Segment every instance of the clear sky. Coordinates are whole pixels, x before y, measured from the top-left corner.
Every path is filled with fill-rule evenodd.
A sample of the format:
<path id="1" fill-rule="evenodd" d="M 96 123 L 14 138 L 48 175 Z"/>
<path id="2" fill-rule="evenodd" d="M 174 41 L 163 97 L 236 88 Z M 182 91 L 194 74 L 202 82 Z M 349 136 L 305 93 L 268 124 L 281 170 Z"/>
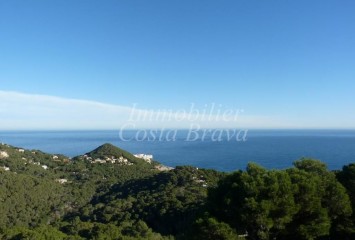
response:
<path id="1" fill-rule="evenodd" d="M 33 99 L 41 95 L 44 100 L 52 96 L 62 98 L 59 102 L 71 99 L 87 100 L 93 103 L 131 107 L 134 102 L 142 109 L 187 109 L 193 103 L 200 107 L 214 103 L 222 105 L 227 109 L 243 109 L 253 123 L 245 126 L 260 128 L 355 128 L 355 2 L 351 0 L 279 0 L 271 1 L 237 0 L 202 0 L 198 1 L 184 0 L 50 0 L 13 0 L 0 2 L 0 118 L 0 125 L 7 129 L 27 126 L 22 122 L 26 115 L 23 108 L 41 110 L 41 103 Z M 28 128 L 41 127 L 33 122 Z M 13 101 L 18 96 L 26 102 Z M 72 112 L 63 110 L 67 117 Z M 45 128 L 45 122 L 40 125 Z"/>

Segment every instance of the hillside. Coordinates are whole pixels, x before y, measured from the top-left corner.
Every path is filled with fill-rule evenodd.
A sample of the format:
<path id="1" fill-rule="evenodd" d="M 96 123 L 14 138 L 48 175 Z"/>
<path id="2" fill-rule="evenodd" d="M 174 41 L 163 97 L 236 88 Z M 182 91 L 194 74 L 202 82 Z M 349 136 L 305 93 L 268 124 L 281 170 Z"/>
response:
<path id="1" fill-rule="evenodd" d="M 317 160 L 303 159 L 295 162 L 293 167 L 283 170 L 268 170 L 252 163 L 248 165 L 245 171 L 240 170 L 229 174 L 217 171 L 187 166 L 182 166 L 166 171 L 157 170 L 158 163 L 138 158 L 126 151 L 110 144 L 105 144 L 87 153 L 71 159 L 63 155 L 44 153 L 38 150 L 28 150 L 0 144 L 0 239 L 6 239 L 132 239 L 214 239 L 354 239 L 355 229 L 354 199 L 355 163 L 344 167 L 342 171 L 330 172 L 324 163 Z"/>
<path id="2" fill-rule="evenodd" d="M 106 144 L 92 151 L 93 156 L 101 154 L 102 156 L 123 154 L 128 157 L 135 164 L 129 165 L 124 165 L 108 163 L 106 164 L 93 164 L 88 161 L 80 160 L 81 157 L 76 157 L 72 159 L 63 155 L 44 153 L 38 150 L 29 150 L 11 146 L 6 144 L 0 144 L 0 182 L 2 187 L 0 191 L 1 208 L 0 221 L 0 229 L 15 226 L 20 226 L 29 227 L 44 223 L 53 223 L 66 214 L 77 211 L 94 197 L 97 193 L 103 189 L 108 189 L 112 184 L 153 175 L 158 172 L 151 164 L 145 163 L 144 160 L 136 159 L 130 154 L 112 145 Z"/>
<path id="3" fill-rule="evenodd" d="M 135 164 L 140 164 L 146 162 L 141 159 L 137 158 L 132 154 L 126 151 L 111 144 L 107 143 L 106 143 L 91 151 L 85 154 L 85 158 L 88 158 L 92 160 L 99 159 L 104 159 L 102 160 L 109 159 L 127 159 L 128 162 Z"/>
<path id="4" fill-rule="evenodd" d="M 122 236 L 137 238 L 150 236 L 155 239 L 163 239 L 159 233 L 155 233 L 146 223 L 151 221 L 150 214 L 157 215 L 162 210 L 157 206 L 164 206 L 170 201 L 167 213 L 173 211 L 177 203 L 186 213 L 197 206 L 202 206 L 207 196 L 207 181 L 211 186 L 216 184 L 221 174 L 211 170 L 196 170 L 196 168 L 178 168 L 170 172 L 155 169 L 160 163 L 153 161 L 149 163 L 143 159 L 137 158 L 130 153 L 111 144 L 105 144 L 89 152 L 71 159 L 63 155 L 44 153 L 38 150 L 27 150 L 3 144 L 0 148 L 0 182 L 2 186 L 0 193 L 0 207 L 1 211 L 0 220 L 0 231 L 3 235 L 2 239 L 20 239 L 27 234 L 35 236 L 39 239 L 50 232 L 58 237 L 72 235 L 77 239 L 93 238 L 92 234 L 82 233 L 81 226 L 74 231 L 72 223 L 80 221 L 88 227 L 88 220 L 93 223 L 89 228 L 102 228 L 110 226 Z M 126 212 L 125 217 L 120 219 L 120 225 L 117 221 L 122 209 L 109 200 L 124 193 L 121 204 L 128 204 L 134 198 L 136 203 L 141 202 Z M 108 218 L 107 210 L 115 206 L 117 212 L 116 219 Z M 168 224 L 163 214 L 161 219 L 152 224 L 158 231 L 157 224 Z M 143 208 L 152 210 L 145 214 L 141 213 Z M 176 233 L 176 231 L 166 230 L 161 233 Z M 116 227 L 106 224 L 112 224 L 116 221 Z M 170 223 L 176 221 L 171 217 Z M 205 179 L 200 179 L 203 173 Z M 110 207 L 103 207 L 106 203 Z M 190 218 L 190 224 L 194 218 Z M 128 164 L 124 164 L 126 159 Z"/>

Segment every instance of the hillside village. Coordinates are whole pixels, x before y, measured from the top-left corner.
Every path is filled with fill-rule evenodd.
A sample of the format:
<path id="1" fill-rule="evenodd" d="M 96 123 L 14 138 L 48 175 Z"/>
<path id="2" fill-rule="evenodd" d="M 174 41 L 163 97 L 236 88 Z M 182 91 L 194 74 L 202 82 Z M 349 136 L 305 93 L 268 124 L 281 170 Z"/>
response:
<path id="1" fill-rule="evenodd" d="M 132 155 L 110 144 L 105 144 L 90 152 L 73 158 L 69 158 L 63 155 L 47 154 L 34 150 L 27 150 L 20 148 L 13 147 L 3 143 L 0 146 L 0 160 L 7 160 L 12 158 L 16 159 L 20 159 L 24 166 L 29 165 L 41 167 L 44 171 L 49 169 L 56 170 L 59 166 L 56 164 L 64 165 L 72 163 L 77 160 L 81 160 L 93 164 L 113 164 L 116 166 L 132 166 L 138 163 L 142 159 L 142 163 L 149 164 L 154 169 L 161 172 L 170 171 L 174 169 L 173 167 L 166 166 L 153 161 L 153 155 L 141 153 Z M 195 183 L 199 184 L 203 187 L 207 187 L 207 183 L 202 176 L 195 175 L 191 178 Z M 10 164 L 4 161 L 0 161 L 0 170 L 17 173 L 16 170 L 11 169 Z M 64 177 L 54 179 L 54 181 L 60 184 L 67 184 L 72 182 L 72 181 Z M 76 172 L 71 172 L 74 176 L 80 174 Z"/>
<path id="2" fill-rule="evenodd" d="M 240 206 L 247 197 L 237 198 L 241 194 L 249 194 L 249 192 L 273 194 L 268 206 L 279 201 L 277 206 L 282 212 L 285 206 L 284 196 L 272 191 L 279 188 L 280 183 L 285 184 L 282 179 L 295 179 L 295 183 L 287 181 L 288 187 L 283 189 L 293 198 L 299 197 L 299 193 L 291 190 L 306 186 L 310 182 L 311 192 L 301 193 L 317 202 L 317 207 L 329 200 L 329 196 L 335 196 L 326 208 L 327 214 L 334 214 L 323 222 L 328 223 L 339 217 L 338 211 L 343 214 L 345 227 L 352 230 L 352 225 L 347 225 L 352 217 L 350 200 L 341 184 L 337 182 L 334 173 L 327 170 L 325 165 L 318 161 L 307 159 L 296 162 L 296 167 L 286 170 L 270 171 L 254 164 L 248 165 L 247 171 L 237 171 L 231 175 L 216 171 L 187 166 L 172 168 L 164 166 L 154 161 L 152 155 L 140 153 L 134 155 L 111 144 L 105 144 L 85 154 L 72 158 L 59 154 L 49 154 L 36 150 L 29 150 L 0 144 L 0 181 L 2 185 L 0 193 L 0 240 L 24 239 L 22 235 L 41 227 L 63 235 L 63 238 L 40 238 L 31 236 L 25 239 L 152 239 L 156 240 L 191 239 L 196 238 L 179 238 L 179 234 L 200 221 L 198 214 L 208 211 L 218 217 L 224 217 L 223 209 L 235 209 L 234 201 L 241 201 Z M 253 222 L 248 229 L 242 229 L 239 234 L 232 231 L 237 238 L 215 238 L 218 239 L 238 239 L 248 236 L 256 226 Z M 297 211 L 303 215 L 302 208 L 297 208 L 297 203 L 291 201 L 291 220 L 298 224 Z M 117 236 L 128 234 L 131 238 L 122 238 L 116 237 L 98 238 L 96 234 L 97 229 L 106 234 L 117 233 Z M 355 170 L 354 165 L 348 165 L 340 173 L 355 176 L 350 170 Z M 156 234 L 157 238 L 145 238 L 147 230 Z M 249 191 L 240 190 L 236 195 L 235 188 L 245 187 Z M 333 206 L 339 206 L 341 210 L 332 211 Z M 259 216 L 257 211 L 250 219 L 254 219 Z M 319 191 L 323 191 L 322 198 L 319 198 Z M 205 206 L 218 206 L 209 209 Z M 312 170 L 306 172 L 303 167 Z M 345 175 L 339 175 L 341 181 Z M 25 225 L 24 229 L 16 228 Z M 274 181 L 270 187 L 270 180 Z M 322 187 L 327 183 L 329 187 Z M 137 231 L 142 235 L 135 235 Z M 320 221 L 317 217 L 314 221 Z M 208 229 L 209 225 L 202 229 Z M 317 171 L 313 172 L 314 166 Z M 337 222 L 332 223 L 335 227 Z M 137 229 L 132 230 L 137 225 Z M 209 191 L 212 195 L 208 196 Z"/>
<path id="3" fill-rule="evenodd" d="M 20 158 L 24 161 L 24 165 L 31 164 L 40 166 L 44 169 L 47 170 L 48 168 L 48 166 L 44 164 L 39 163 L 41 162 L 33 161 L 32 159 L 28 159 L 24 157 Z M 6 159 L 10 157 L 10 154 L 6 151 L 2 150 L 1 152 L 0 150 L 0 159 Z M 2 169 L 6 171 L 10 171 L 10 168 L 6 166 L 0 166 L 0 169 Z M 25 150 L 23 149 L 18 149 L 16 150 L 20 153 L 25 153 Z M 1 144 L 4 146 L 8 148 L 10 148 L 10 146 L 9 145 Z M 37 153 L 35 152 L 31 152 L 31 154 L 35 155 Z"/>
<path id="4" fill-rule="evenodd" d="M 7 144 L 1 143 L 0 159 L 6 159 L 10 157 L 10 155 L 6 149 L 6 148 L 12 151 L 15 150 L 20 154 L 25 154 L 25 153 L 33 155 L 33 158 L 28 158 L 24 157 L 20 158 L 24 161 L 24 164 L 32 164 L 40 166 L 44 169 L 48 169 L 48 166 L 43 164 L 43 166 L 39 161 L 34 161 L 36 153 L 36 151 L 32 151 L 19 148 L 14 148 Z M 94 158 L 89 154 L 85 154 L 75 158 L 89 161 L 89 162 L 93 163 L 109 163 L 123 165 L 132 165 L 135 164 L 128 159 L 122 156 L 117 157 L 115 156 L 106 156 Z M 134 157 L 144 160 L 147 163 L 152 164 L 153 155 L 141 154 L 135 154 Z M 56 155 L 51 155 L 52 160 L 55 162 L 62 162 L 67 163 L 72 159 L 68 158 L 61 158 Z M 7 171 L 10 169 L 4 166 L 3 169 Z"/>
<path id="5" fill-rule="evenodd" d="M 41 167 L 44 171 L 50 169 L 54 170 L 58 169 L 58 164 L 69 164 L 74 162 L 77 160 L 82 160 L 94 164 L 112 164 L 120 166 L 132 166 L 135 164 L 134 158 L 142 161 L 147 164 L 151 165 L 153 169 L 157 170 L 161 172 L 174 170 L 173 167 L 166 166 L 153 161 L 153 155 L 141 153 L 132 155 L 110 144 L 105 144 L 90 152 L 73 158 L 69 158 L 63 155 L 47 154 L 34 150 L 27 150 L 20 148 L 13 147 L 7 144 L 1 143 L 0 148 L 0 170 L 16 173 L 4 160 L 16 159 L 20 159 L 24 166 L 29 165 Z M 207 187 L 207 184 L 203 176 L 193 174 L 192 180 L 203 187 Z M 55 178 L 54 181 L 60 184 L 72 183 L 68 178 Z M 80 173 L 72 171 L 72 175 L 76 175 Z M 48 166 L 51 163 L 55 163 L 52 167 Z"/>
<path id="6" fill-rule="evenodd" d="M 94 158 L 86 154 L 79 156 L 80 160 L 81 159 L 89 161 L 94 164 L 95 163 L 99 163 L 103 164 L 108 163 L 123 165 L 133 165 L 133 163 L 131 162 L 126 158 L 122 156 L 118 157 L 112 156 L 105 156 L 101 158 Z M 150 164 L 152 163 L 153 155 L 139 154 L 135 154 L 134 157 L 141 159 Z"/>
<path id="7" fill-rule="evenodd" d="M 90 162 L 92 164 L 113 164 L 121 166 L 131 166 L 138 162 L 136 160 L 143 160 L 143 162 L 152 165 L 153 168 L 159 171 L 169 171 L 175 168 L 165 166 L 156 162 L 153 162 L 153 155 L 140 153 L 134 155 L 126 153 L 121 152 L 121 150 L 114 146 L 109 144 L 105 144 L 101 146 L 93 151 L 77 157 L 71 158 L 61 155 L 49 154 L 45 154 L 41 152 L 33 150 L 27 150 L 20 148 L 13 147 L 7 144 L 1 143 L 0 148 L 0 160 L 9 159 L 12 155 L 18 159 L 22 160 L 24 165 L 33 165 L 40 166 L 42 169 L 47 170 L 49 169 L 48 162 L 54 162 L 63 164 L 67 164 L 75 160 L 82 160 Z M 0 170 L 11 171 L 11 168 L 5 164 L 0 166 Z M 60 179 L 56 182 L 63 183 L 69 182 L 65 179 Z M 98 150 L 100 154 L 93 153 Z M 43 158 L 42 162 L 37 159 L 41 159 Z M 115 152 L 111 152 L 113 148 Z M 107 149 L 103 151 L 102 149 Z M 38 156 L 39 153 L 41 157 Z M 44 159 L 46 163 L 43 162 Z"/>

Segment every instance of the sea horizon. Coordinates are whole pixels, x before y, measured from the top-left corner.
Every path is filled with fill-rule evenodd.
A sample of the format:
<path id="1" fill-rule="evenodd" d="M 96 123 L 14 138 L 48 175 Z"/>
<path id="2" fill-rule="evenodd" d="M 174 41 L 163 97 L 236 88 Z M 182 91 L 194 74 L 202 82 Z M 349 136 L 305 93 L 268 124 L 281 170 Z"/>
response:
<path id="1" fill-rule="evenodd" d="M 355 154 L 352 150 L 355 145 L 355 130 L 349 129 L 248 129 L 245 140 L 222 138 L 227 135 L 223 133 L 221 141 L 213 141 L 211 133 L 206 135 L 202 141 L 200 134 L 194 141 L 185 141 L 189 130 L 183 129 L 178 129 L 174 140 L 165 138 L 164 132 L 161 138 L 150 140 L 141 138 L 135 139 L 137 132 L 142 130 L 126 130 L 123 134 L 116 130 L 19 130 L 15 131 L 9 130 L 0 130 L 0 141 L 13 146 L 39 150 L 54 154 L 63 154 L 72 157 L 84 154 L 105 143 L 111 143 L 133 153 L 145 153 L 154 155 L 155 160 L 165 165 L 170 166 L 188 165 L 228 172 L 245 168 L 249 162 L 254 162 L 268 169 L 281 169 L 292 167 L 293 162 L 304 157 L 318 159 L 326 163 L 331 170 L 341 169 L 341 167 L 355 160 Z"/>

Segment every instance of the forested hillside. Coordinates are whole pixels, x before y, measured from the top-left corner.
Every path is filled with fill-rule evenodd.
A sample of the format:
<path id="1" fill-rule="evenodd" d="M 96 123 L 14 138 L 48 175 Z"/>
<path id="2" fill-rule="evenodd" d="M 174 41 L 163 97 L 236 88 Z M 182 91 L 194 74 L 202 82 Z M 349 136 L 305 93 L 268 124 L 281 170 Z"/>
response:
<path id="1" fill-rule="evenodd" d="M 90 152 L 72 159 L 59 154 L 47 154 L 37 150 L 26 150 L 2 144 L 0 150 L 0 239 L 214 239 L 354 239 L 355 173 L 355 163 L 344 166 L 342 170 L 332 172 L 320 161 L 309 159 L 302 159 L 295 162 L 293 167 L 285 170 L 269 170 L 251 162 L 244 171 L 240 170 L 231 173 L 227 173 L 187 166 L 183 166 L 172 169 L 164 168 L 156 161 L 146 161 L 110 144 L 105 144 Z"/>

